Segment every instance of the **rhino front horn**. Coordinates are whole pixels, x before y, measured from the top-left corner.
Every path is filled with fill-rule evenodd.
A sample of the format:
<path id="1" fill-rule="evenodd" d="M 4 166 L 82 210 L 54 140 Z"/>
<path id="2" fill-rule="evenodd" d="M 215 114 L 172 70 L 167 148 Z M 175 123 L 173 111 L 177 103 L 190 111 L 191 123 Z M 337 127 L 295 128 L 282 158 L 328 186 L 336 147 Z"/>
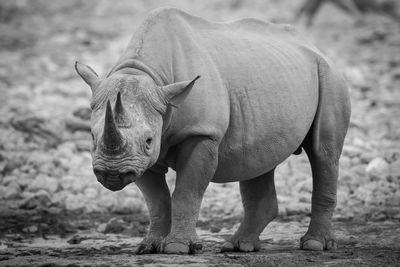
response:
<path id="1" fill-rule="evenodd" d="M 117 97 L 114 108 L 114 119 L 118 127 L 122 127 L 127 128 L 131 126 L 127 113 L 123 105 L 120 92 L 118 92 Z"/>
<path id="2" fill-rule="evenodd" d="M 105 117 L 105 121 L 103 135 L 103 143 L 106 149 L 108 150 L 112 150 L 114 151 L 119 149 L 123 147 L 124 141 L 123 137 L 118 128 L 115 122 L 110 102 L 108 99 L 107 103 Z"/>

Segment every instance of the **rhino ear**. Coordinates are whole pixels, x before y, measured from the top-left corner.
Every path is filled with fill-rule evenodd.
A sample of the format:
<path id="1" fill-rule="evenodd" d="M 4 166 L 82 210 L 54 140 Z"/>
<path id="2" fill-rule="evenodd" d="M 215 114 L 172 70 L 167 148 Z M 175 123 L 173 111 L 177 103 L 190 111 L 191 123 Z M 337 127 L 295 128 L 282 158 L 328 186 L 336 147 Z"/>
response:
<path id="1" fill-rule="evenodd" d="M 201 76 L 197 76 L 197 77 L 190 81 L 185 81 L 172 84 L 162 87 L 161 88 L 161 96 L 164 102 L 164 103 L 177 107 L 184 101 L 187 95 L 188 95 L 196 81 Z"/>
<path id="2" fill-rule="evenodd" d="M 95 82 L 99 80 L 97 73 L 91 68 L 89 66 L 82 64 L 77 61 L 75 63 L 75 68 L 77 72 L 80 76 L 92 89 L 93 90 Z"/>

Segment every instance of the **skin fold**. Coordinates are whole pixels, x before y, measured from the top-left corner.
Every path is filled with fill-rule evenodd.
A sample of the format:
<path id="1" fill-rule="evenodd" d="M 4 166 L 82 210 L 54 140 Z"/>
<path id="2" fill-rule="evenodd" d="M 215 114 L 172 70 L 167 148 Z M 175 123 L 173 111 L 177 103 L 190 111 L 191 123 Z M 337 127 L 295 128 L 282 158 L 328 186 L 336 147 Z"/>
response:
<path id="1" fill-rule="evenodd" d="M 173 8 L 164 8 L 153 11 L 135 33 L 126 50 L 106 77 L 101 78 L 89 67 L 80 63 L 75 66 L 78 73 L 92 89 L 92 108 L 93 168 L 98 181 L 112 191 L 122 190 L 128 183 L 135 182 L 144 195 L 150 216 L 149 232 L 136 253 L 198 253 L 203 249 L 195 228 L 203 195 L 210 181 L 220 183 L 239 181 L 245 213 L 243 221 L 237 232 L 222 246 L 221 250 L 250 252 L 260 249 L 259 236 L 268 223 L 276 217 L 278 211 L 274 181 L 274 168 L 292 154 L 304 149 L 309 157 L 313 173 L 312 219 L 308 231 L 301 240 L 301 248 L 313 250 L 334 249 L 336 245 L 331 225 L 332 212 L 335 206 L 338 163 L 350 118 L 350 104 L 346 84 L 323 55 L 290 26 L 274 24 L 252 19 L 246 19 L 224 23 L 214 23 Z M 175 191 L 170 195 L 164 178 L 169 166 L 177 172 Z"/>

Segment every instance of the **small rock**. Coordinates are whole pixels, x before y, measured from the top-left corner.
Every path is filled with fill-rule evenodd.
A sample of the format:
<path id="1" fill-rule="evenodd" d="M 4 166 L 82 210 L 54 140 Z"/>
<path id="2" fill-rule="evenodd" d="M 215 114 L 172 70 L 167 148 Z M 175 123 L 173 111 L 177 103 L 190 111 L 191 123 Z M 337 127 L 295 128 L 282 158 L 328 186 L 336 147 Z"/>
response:
<path id="1" fill-rule="evenodd" d="M 53 194 L 51 198 L 52 203 L 56 204 L 60 206 L 63 206 L 67 197 L 72 194 L 70 191 L 66 190 L 62 190 Z"/>
<path id="2" fill-rule="evenodd" d="M 107 225 L 106 223 L 104 223 L 100 224 L 97 228 L 97 231 L 103 233 L 105 232 Z"/>
<path id="3" fill-rule="evenodd" d="M 393 177 L 400 177 L 400 160 L 399 160 L 392 162 L 390 165 L 390 175 Z"/>
<path id="4" fill-rule="evenodd" d="M 4 193 L 3 198 L 9 200 L 18 198 L 20 196 L 21 190 L 18 184 L 14 181 L 13 181 L 6 187 L 6 191 Z"/>
<path id="5" fill-rule="evenodd" d="M 343 155 L 351 158 L 360 156 L 363 152 L 359 147 L 347 145 L 343 149 Z"/>
<path id="6" fill-rule="evenodd" d="M 112 195 L 108 193 L 109 194 L 100 194 L 99 198 L 98 199 L 98 204 L 100 208 L 107 210 L 113 210 L 118 206 L 118 202 L 115 196 Z"/>
<path id="7" fill-rule="evenodd" d="M 378 158 L 373 159 L 367 166 L 366 169 L 366 171 L 368 175 L 373 181 L 373 179 L 386 178 L 389 173 L 390 166 L 389 165 L 384 159 L 378 157 Z"/>
<path id="8" fill-rule="evenodd" d="M 68 195 L 65 201 L 66 209 L 69 210 L 77 210 L 84 209 L 86 205 L 87 201 L 87 200 L 83 194 L 71 194 L 69 195 Z"/>
<path id="9" fill-rule="evenodd" d="M 39 191 L 35 194 L 26 199 L 25 199 L 20 203 L 19 208 L 22 209 L 27 209 L 44 208 L 48 207 L 51 203 L 49 196 L 47 192 L 43 190 L 42 190 L 40 191 Z"/>
<path id="10" fill-rule="evenodd" d="M 67 241 L 70 244 L 79 244 L 83 241 L 88 239 L 88 237 L 76 235 L 75 235 Z"/>
<path id="11" fill-rule="evenodd" d="M 58 183 L 57 179 L 49 177 L 49 176 L 43 174 L 39 174 L 32 182 L 28 187 L 27 189 L 32 192 L 38 191 L 42 189 L 43 189 L 51 193 L 53 193 L 57 191 L 58 189 Z"/>
<path id="12" fill-rule="evenodd" d="M 350 160 L 351 162 L 351 166 L 353 166 L 357 165 L 361 163 L 361 161 L 359 157 L 354 157 Z"/>
<path id="13" fill-rule="evenodd" d="M 14 175 L 10 175 L 5 177 L 4 177 L 2 181 L 2 184 L 6 186 L 8 186 L 10 183 L 15 182 L 17 181 L 17 177 Z"/>
<path id="14" fill-rule="evenodd" d="M 128 197 L 126 198 L 121 198 L 118 204 L 112 207 L 111 211 L 116 213 L 123 214 L 129 214 L 136 213 L 141 211 L 144 205 L 144 204 L 141 200 L 137 198 Z"/>
<path id="15" fill-rule="evenodd" d="M 7 187 L 0 185 L 0 197 L 2 197 L 6 194 L 7 190 Z"/>
<path id="16" fill-rule="evenodd" d="M 92 187 L 89 187 L 85 189 L 83 194 L 88 198 L 93 199 L 97 197 L 98 195 L 98 191 L 97 189 Z"/>
<path id="17" fill-rule="evenodd" d="M 377 157 L 377 153 L 371 152 L 366 152 L 360 155 L 360 159 L 362 163 L 366 164 L 370 162 L 375 158 Z"/>
<path id="18" fill-rule="evenodd" d="M 123 232 L 127 227 L 126 223 L 122 220 L 115 218 L 113 218 L 109 220 L 104 231 L 104 233 L 115 233 L 115 234 Z"/>
<path id="19" fill-rule="evenodd" d="M 61 185 L 64 190 L 68 190 L 74 193 L 80 193 L 84 192 L 90 181 L 86 180 L 87 179 L 86 177 L 82 177 L 70 175 L 65 175 L 67 176 L 63 176 L 60 182 L 61 182 Z"/>
<path id="20" fill-rule="evenodd" d="M 349 157 L 344 156 L 340 158 L 340 168 L 346 169 L 344 168 L 350 168 L 351 166 L 351 161 Z"/>
<path id="21" fill-rule="evenodd" d="M 27 227 L 23 228 L 23 229 L 22 231 L 26 233 L 36 233 L 38 231 L 38 227 L 34 225 Z"/>
<path id="22" fill-rule="evenodd" d="M 213 225 L 210 227 L 210 232 L 213 233 L 217 233 L 221 231 L 221 227 L 220 227 Z"/>

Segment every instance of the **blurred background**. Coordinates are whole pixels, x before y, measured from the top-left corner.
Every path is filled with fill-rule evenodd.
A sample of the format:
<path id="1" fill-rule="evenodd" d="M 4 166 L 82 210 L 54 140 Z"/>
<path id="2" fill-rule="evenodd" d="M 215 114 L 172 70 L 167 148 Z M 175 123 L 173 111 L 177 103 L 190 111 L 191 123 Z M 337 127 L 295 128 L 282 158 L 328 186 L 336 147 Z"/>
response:
<path id="1" fill-rule="evenodd" d="M 207 0 L 199 1 L 169 0 L 114 1 L 96 0 L 47 1 L 43 0 L 0 0 L 0 218 L 5 222 L 0 225 L 0 236 L 70 233 L 82 228 L 94 227 L 104 232 L 110 217 L 123 215 L 128 226 L 121 225 L 123 231 L 129 226 L 133 234 L 142 235 L 147 224 L 146 209 L 142 196 L 134 183 L 120 192 L 110 192 L 98 183 L 91 170 L 90 137 L 87 126 L 89 113 L 90 90 L 75 73 L 74 62 L 78 60 L 93 67 L 99 74 L 104 74 L 113 66 L 128 43 L 132 34 L 151 9 L 163 6 L 174 6 L 213 21 L 224 21 L 250 17 L 281 23 L 293 23 L 327 55 L 344 74 L 349 84 L 353 111 L 349 130 L 340 164 L 340 173 L 335 220 L 400 221 L 400 24 L 383 12 L 373 10 L 369 13 L 347 12 L 332 3 L 322 4 L 308 28 L 310 10 L 294 21 L 306 0 Z M 304 153 L 298 156 L 292 156 L 277 168 L 276 181 L 281 218 L 310 215 L 312 182 L 308 161 Z M 224 227 L 229 228 L 241 221 L 242 207 L 237 183 L 210 185 L 203 201 L 199 224 L 217 232 Z M 69 215 L 91 216 L 92 222 L 66 224 Z M 174 172 L 168 172 L 168 182 L 173 190 Z M 130 216 L 141 218 L 134 228 Z"/>

